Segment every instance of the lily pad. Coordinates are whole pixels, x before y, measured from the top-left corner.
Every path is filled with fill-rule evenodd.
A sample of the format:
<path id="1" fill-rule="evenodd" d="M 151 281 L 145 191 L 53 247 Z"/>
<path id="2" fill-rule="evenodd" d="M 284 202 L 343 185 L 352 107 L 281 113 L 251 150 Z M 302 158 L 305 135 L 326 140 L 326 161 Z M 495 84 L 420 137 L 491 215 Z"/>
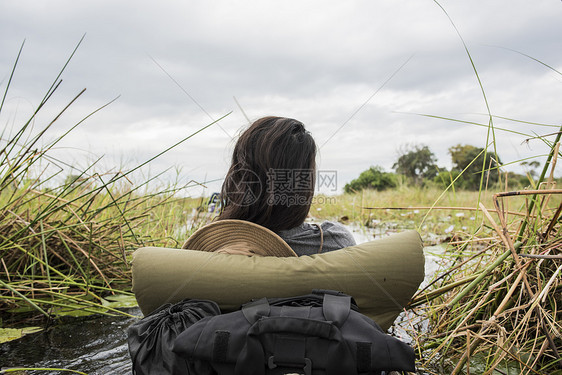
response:
<path id="1" fill-rule="evenodd" d="M 102 313 L 106 312 L 106 309 L 99 306 L 87 306 L 76 304 L 68 304 L 63 307 L 58 307 L 54 308 L 51 312 L 54 316 L 61 316 L 80 317 L 92 315 L 98 313 Z"/>
<path id="2" fill-rule="evenodd" d="M 31 312 L 36 310 L 32 307 L 28 305 L 22 305 L 24 306 L 19 306 L 12 309 L 7 310 L 7 312 L 12 313 L 26 313 Z"/>
<path id="3" fill-rule="evenodd" d="M 18 339 L 22 337 L 27 334 L 35 333 L 43 330 L 41 327 L 25 327 L 23 328 L 0 328 L 0 343 L 2 343 Z"/>
<path id="4" fill-rule="evenodd" d="M 124 308 L 137 307 L 138 305 L 136 298 L 132 295 L 120 294 L 112 295 L 105 297 L 102 301 L 102 305 L 106 307 L 115 308 Z"/>

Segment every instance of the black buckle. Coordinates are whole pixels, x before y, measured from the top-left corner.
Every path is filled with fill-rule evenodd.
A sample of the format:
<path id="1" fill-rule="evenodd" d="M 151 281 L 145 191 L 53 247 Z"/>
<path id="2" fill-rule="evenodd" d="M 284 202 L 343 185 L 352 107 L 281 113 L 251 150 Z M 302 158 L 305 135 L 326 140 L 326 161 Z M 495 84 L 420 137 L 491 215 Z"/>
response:
<path id="1" fill-rule="evenodd" d="M 304 372 L 304 375 L 311 375 L 312 367 L 312 361 L 308 358 L 304 357 L 304 364 L 298 364 L 290 363 L 292 364 L 285 363 L 281 363 L 279 364 L 275 363 L 275 359 L 274 356 L 270 356 L 268 360 L 268 367 L 269 369 L 273 369 L 279 366 L 283 367 L 296 368 L 302 368 Z"/>

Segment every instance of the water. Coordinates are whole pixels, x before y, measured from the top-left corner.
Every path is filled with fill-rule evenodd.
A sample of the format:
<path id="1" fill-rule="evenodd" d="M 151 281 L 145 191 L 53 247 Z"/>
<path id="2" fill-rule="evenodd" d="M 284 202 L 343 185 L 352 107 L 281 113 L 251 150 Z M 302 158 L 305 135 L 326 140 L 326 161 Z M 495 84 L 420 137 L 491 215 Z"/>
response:
<path id="1" fill-rule="evenodd" d="M 131 374 L 131 363 L 128 351 L 126 329 L 130 325 L 139 319 L 122 316 L 112 317 L 98 315 L 80 318 L 72 318 L 38 333 L 28 335 L 18 340 L 0 344 L 0 368 L 13 367 L 21 367 L 64 368 L 76 370 L 92 375 L 121 374 Z M 438 255 L 444 250 L 438 246 L 433 246 L 425 249 L 426 257 L 426 279 L 423 286 L 437 270 L 441 261 Z M 374 236 L 379 237 L 389 234 L 376 232 L 356 227 L 349 227 L 358 243 L 372 240 Z M 407 333 L 407 329 L 401 328 L 401 322 L 409 327 L 407 321 L 411 318 L 403 313 L 398 319 L 391 333 L 407 342 L 411 341 Z M 67 372 L 54 371 L 46 372 L 38 372 L 30 371 L 29 374 L 70 374 Z M 129 314 L 139 316 L 141 315 L 139 308 L 126 309 Z"/>
<path id="2" fill-rule="evenodd" d="M 98 315 L 82 318 L 74 318 L 38 333 L 27 335 L 18 340 L 0 344 L 0 368 L 21 367 L 64 368 L 76 370 L 92 375 L 97 374 L 131 374 L 131 363 L 128 351 L 126 329 L 131 324 L 138 319 L 123 316 L 115 317 Z M 141 316 L 139 308 L 127 309 L 128 314 Z M 49 374 L 69 374 L 68 372 L 50 371 Z M 29 374 L 44 374 L 47 372 L 40 372 L 30 371 Z"/>

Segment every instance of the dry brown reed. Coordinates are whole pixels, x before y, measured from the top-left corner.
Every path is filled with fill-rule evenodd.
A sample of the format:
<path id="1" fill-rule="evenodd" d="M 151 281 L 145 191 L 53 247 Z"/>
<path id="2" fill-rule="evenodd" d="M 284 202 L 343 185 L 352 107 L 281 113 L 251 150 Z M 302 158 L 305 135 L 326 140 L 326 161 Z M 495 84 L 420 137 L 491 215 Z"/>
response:
<path id="1" fill-rule="evenodd" d="M 499 193 L 493 195 L 493 210 L 480 203 L 479 208 L 485 219 L 481 228 L 471 239 L 453 244 L 448 248 L 453 264 L 439 274 L 413 298 L 410 306 L 416 313 L 427 317 L 429 326 L 412 330 L 420 356 L 420 368 L 429 373 L 468 373 L 501 374 L 508 373 L 541 374 L 562 372 L 562 189 L 556 189 L 552 178 L 559 147 L 554 147 L 551 176 L 539 189 Z M 516 214 L 507 209 L 510 198 L 516 196 L 526 199 Z"/>

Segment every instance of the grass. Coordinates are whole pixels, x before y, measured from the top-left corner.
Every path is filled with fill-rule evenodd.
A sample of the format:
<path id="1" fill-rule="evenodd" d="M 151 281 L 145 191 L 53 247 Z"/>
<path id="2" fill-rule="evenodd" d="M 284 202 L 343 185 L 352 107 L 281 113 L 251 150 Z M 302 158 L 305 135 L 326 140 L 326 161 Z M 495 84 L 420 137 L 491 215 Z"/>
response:
<path id="1" fill-rule="evenodd" d="M 11 312 L 30 312 L 31 316 L 51 319 L 63 315 L 82 313 L 127 314 L 117 308 L 120 299 L 114 296 L 133 297 L 129 291 L 131 278 L 129 264 L 131 253 L 138 247 L 151 245 L 177 247 L 181 236 L 186 236 L 191 229 L 187 228 L 182 233 L 177 223 L 186 222 L 186 216 L 195 208 L 196 200 L 176 197 L 178 192 L 186 187 L 175 184 L 153 191 L 149 187 L 160 175 L 144 180 L 139 184 L 132 183 L 137 173 L 151 161 L 215 123 L 207 125 L 141 164 L 130 169 L 102 173 L 96 172 L 97 160 L 71 175 L 63 176 L 64 163 L 51 156 L 51 152 L 61 139 L 97 111 L 93 112 L 71 127 L 61 136 L 51 141 L 44 140 L 50 129 L 80 95 L 82 91 L 38 131 L 34 131 L 33 126 L 38 114 L 44 109 L 59 87 L 63 68 L 36 109 L 27 120 L 13 131 L 6 126 L 0 134 L 0 313 L 4 316 Z M 1 113 L 21 54 L 20 50 L 0 105 Z"/>
<path id="2" fill-rule="evenodd" d="M 549 373 L 558 367 L 560 362 L 562 312 L 559 306 L 562 294 L 561 276 L 562 258 L 560 228 L 561 190 L 546 189 L 534 195 L 533 191 L 529 196 L 537 203 L 534 209 L 527 205 L 529 217 L 514 216 L 508 220 L 501 211 L 495 217 L 481 205 L 490 229 L 474 236 L 470 241 L 452 246 L 448 249 L 454 264 L 436 276 L 430 285 L 415 296 L 410 307 L 420 314 L 429 318 L 430 323 L 429 330 L 412 333 L 417 339 L 417 345 L 428 371 L 436 373 L 445 368 L 447 372 L 460 373 L 474 365 L 472 358 L 485 359 L 484 369 L 490 373 L 508 363 L 522 373 Z M 497 195 L 497 201 L 508 197 Z"/>
<path id="3" fill-rule="evenodd" d="M 23 303 L 49 318 L 69 309 L 103 313 L 118 311 L 106 306 L 100 308 L 105 296 L 115 294 L 129 294 L 130 276 L 129 263 L 131 252 L 141 246 L 152 245 L 178 247 L 178 224 L 186 220 L 186 213 L 191 212 L 194 201 L 174 198 L 175 187 L 156 193 L 143 194 L 132 188 L 117 182 L 101 183 L 96 175 L 82 178 L 79 185 L 66 185 L 49 189 L 41 188 L 38 181 L 22 185 L 13 180 L 3 187 L 0 197 L 0 250 L 2 254 L 0 290 L 0 309 L 5 311 L 20 307 Z"/>
<path id="4" fill-rule="evenodd" d="M 382 191 L 366 190 L 356 193 L 316 199 L 311 209 L 311 216 L 317 220 L 338 220 L 344 223 L 355 223 L 367 228 L 372 228 L 390 223 L 397 225 L 402 229 L 414 229 L 427 235 L 434 235 L 446 238 L 447 234 L 454 231 L 457 235 L 469 236 L 482 226 L 483 217 L 477 204 L 479 198 L 487 207 L 492 207 L 492 193 L 481 193 L 477 191 L 455 191 L 449 190 L 445 192 L 437 187 L 422 188 L 404 185 L 396 189 Z M 524 203 L 524 199 L 518 198 L 511 202 L 508 208 L 513 214 L 515 208 L 520 208 Z"/>
<path id="5" fill-rule="evenodd" d="M 478 205 L 483 217 L 482 225 L 465 241 L 456 241 L 447 249 L 451 260 L 448 267 L 439 274 L 413 298 L 409 307 L 429 320 L 429 329 L 413 330 L 422 365 L 427 372 L 460 374 L 473 372 L 500 373 L 507 368 L 516 373 L 549 373 L 560 370 L 562 363 L 560 355 L 562 351 L 562 312 L 559 305 L 562 300 L 562 242 L 561 237 L 562 189 L 557 189 L 554 175 L 562 130 L 558 133 L 535 189 L 496 193 L 491 196 L 492 205 L 480 199 Z M 513 198 L 519 201 L 514 205 Z M 515 207 L 511 212 L 508 207 Z"/>
<path id="6" fill-rule="evenodd" d="M 492 194 L 492 204 L 486 201 L 484 180 L 485 164 L 482 168 L 480 195 L 475 203 L 485 218 L 481 226 L 474 231 L 468 240 L 455 242 L 447 249 L 451 259 L 448 266 L 414 297 L 409 307 L 425 318 L 423 329 L 412 322 L 412 332 L 420 359 L 420 367 L 429 374 L 448 373 L 454 374 L 471 373 L 499 374 L 512 373 L 536 374 L 562 373 L 562 311 L 559 306 L 562 299 L 562 237 L 561 233 L 562 190 L 556 188 L 554 173 L 558 156 L 562 131 L 562 126 L 558 131 L 544 136 L 524 135 L 531 139 L 539 139 L 551 148 L 544 164 L 542 173 L 529 190 Z M 443 7 L 436 2 L 450 20 L 461 40 L 477 78 L 489 114 L 487 146 L 493 146 L 493 152 L 497 154 L 495 138 L 494 117 L 490 111 L 484 88 L 469 50 L 453 22 Z M 562 74 L 548 65 L 540 63 L 559 74 Z M 523 197 L 524 201 L 512 202 Z M 508 207 L 514 207 L 515 215 Z M 556 135 L 554 142 L 549 139 Z"/>

